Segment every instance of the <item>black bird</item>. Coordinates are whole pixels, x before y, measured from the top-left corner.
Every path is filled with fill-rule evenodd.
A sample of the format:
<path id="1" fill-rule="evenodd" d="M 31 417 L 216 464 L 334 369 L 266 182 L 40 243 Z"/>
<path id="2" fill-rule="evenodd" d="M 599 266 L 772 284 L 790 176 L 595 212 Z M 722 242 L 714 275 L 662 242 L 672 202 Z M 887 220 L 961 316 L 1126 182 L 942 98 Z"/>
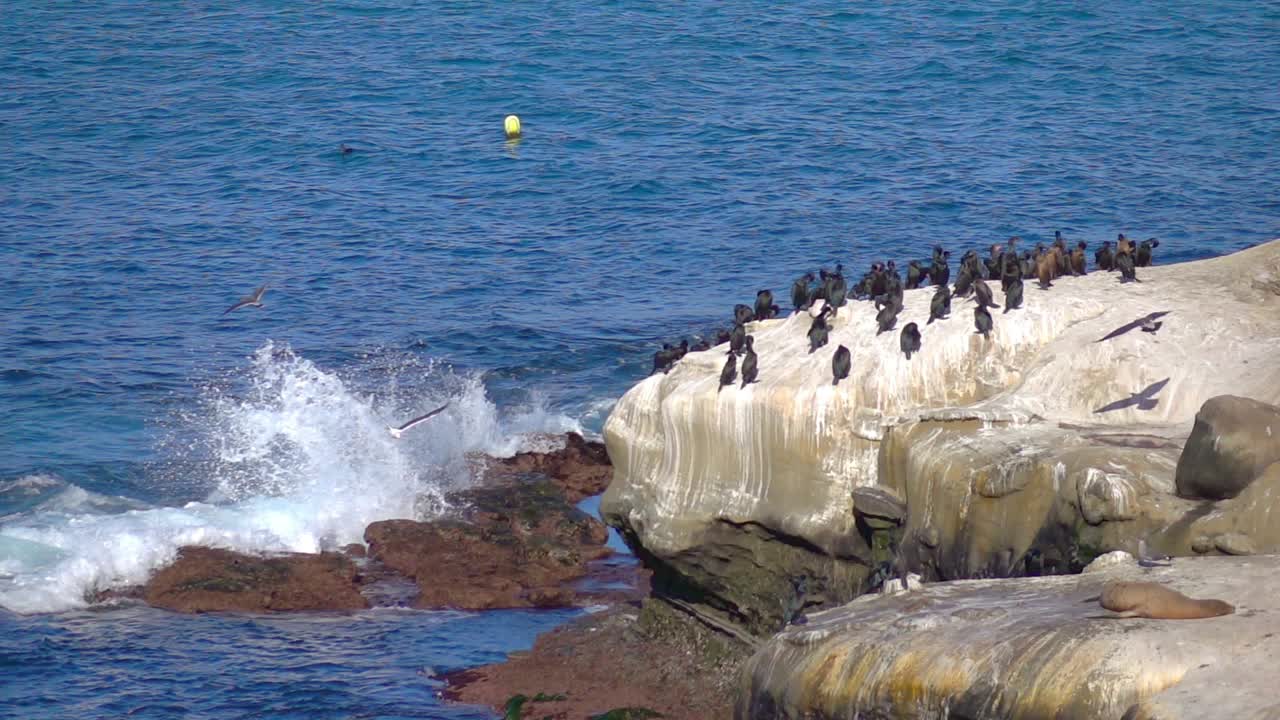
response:
<path id="1" fill-rule="evenodd" d="M 921 286 L 922 280 L 922 276 L 926 282 L 929 274 L 921 268 L 918 261 L 912 260 L 908 262 L 905 284 L 905 289 L 915 289 Z"/>
<path id="2" fill-rule="evenodd" d="M 962 298 L 968 295 L 972 289 L 974 280 L 978 277 L 977 273 L 973 271 L 967 266 L 962 264 L 960 271 L 959 271 L 952 295 L 957 298 Z"/>
<path id="3" fill-rule="evenodd" d="M 264 284 L 256 289 L 251 295 L 242 298 L 224 311 L 224 315 L 241 308 L 249 306 L 260 308 L 263 307 L 262 298 L 268 286 Z"/>
<path id="4" fill-rule="evenodd" d="M 757 292 L 754 311 L 754 316 L 758 319 L 767 319 L 772 317 L 773 299 L 773 295 L 771 291 L 766 289 Z"/>
<path id="5" fill-rule="evenodd" d="M 1024 251 L 1022 257 L 1021 264 L 1022 274 L 1023 278 L 1031 277 L 1036 274 L 1035 261 L 1030 251 Z"/>
<path id="6" fill-rule="evenodd" d="M 978 305 L 975 309 L 974 313 L 976 332 L 983 335 L 985 339 L 988 338 L 993 326 L 992 317 L 984 305 Z"/>
<path id="7" fill-rule="evenodd" d="M 1138 245 L 1136 257 L 1136 265 L 1142 267 L 1146 267 L 1152 265 L 1152 249 L 1159 246 L 1159 240 L 1155 238 L 1150 238 L 1143 241 Z"/>
<path id="8" fill-rule="evenodd" d="M 1148 386 L 1144 389 L 1125 398 L 1103 406 L 1095 410 L 1095 414 L 1108 412 L 1134 406 L 1141 410 L 1151 410 L 1158 406 L 1159 399 L 1154 397 L 1169 383 L 1169 377 Z"/>
<path id="9" fill-rule="evenodd" d="M 340 154 L 345 155 L 350 155 L 354 152 L 354 148 L 348 146 L 344 144 L 340 144 L 339 150 Z"/>
<path id="10" fill-rule="evenodd" d="M 833 275 L 827 291 L 827 302 L 832 308 L 832 315 L 834 317 L 839 307 L 843 307 L 846 303 L 847 289 L 846 283 L 842 274 L 837 273 Z M 840 269 L 839 264 L 836 268 Z"/>
<path id="11" fill-rule="evenodd" d="M 900 346 L 909 361 L 913 353 L 919 352 L 921 347 L 921 336 L 916 323 L 912 322 L 907 324 L 903 329 L 900 335 Z"/>
<path id="12" fill-rule="evenodd" d="M 1070 259 L 1070 267 L 1073 275 L 1082 276 L 1087 274 L 1087 267 L 1085 250 L 1088 248 L 1084 240 L 1077 243 L 1076 249 L 1071 252 Z"/>
<path id="13" fill-rule="evenodd" d="M 839 345 L 833 357 L 832 365 L 833 371 L 833 386 L 838 385 L 839 381 L 848 377 L 851 367 L 851 354 L 847 347 Z"/>
<path id="14" fill-rule="evenodd" d="M 809 308 L 809 286 L 814 278 L 812 273 L 807 273 L 793 283 L 791 294 L 793 306 L 796 311 L 801 311 Z"/>
<path id="15" fill-rule="evenodd" d="M 1112 250 L 1112 241 L 1104 241 L 1101 248 L 1095 254 L 1095 261 L 1099 270 L 1110 271 L 1114 269 L 1114 258 Z"/>
<path id="16" fill-rule="evenodd" d="M 741 369 L 742 381 L 741 387 L 744 388 L 751 383 L 756 382 L 758 374 L 758 359 L 753 347 L 754 337 L 748 334 L 745 343 L 745 355 L 743 360 Z"/>
<path id="17" fill-rule="evenodd" d="M 736 356 L 731 354 L 723 367 L 720 377 L 719 387 L 717 393 L 725 386 L 732 385 L 736 379 L 737 371 L 737 360 Z"/>
<path id="18" fill-rule="evenodd" d="M 999 244 L 994 244 L 990 246 L 990 256 L 985 261 L 987 279 L 995 279 L 1001 275 L 1002 268 L 1003 246 Z"/>
<path id="19" fill-rule="evenodd" d="M 945 250 L 940 246 L 935 246 L 934 251 L 932 264 L 929 270 L 928 275 L 935 286 L 942 286 L 948 283 L 950 276 L 950 270 L 948 262 L 950 252 Z"/>
<path id="20" fill-rule="evenodd" d="M 870 273 L 869 295 L 874 298 L 882 295 L 886 292 L 887 276 L 884 266 L 879 263 L 873 263 Z"/>
<path id="21" fill-rule="evenodd" d="M 730 336 L 729 345 L 730 343 L 729 354 L 741 356 L 747 335 L 744 324 L 735 324 Z"/>
<path id="22" fill-rule="evenodd" d="M 891 302 L 882 306 L 877 315 L 876 319 L 878 327 L 877 335 L 892 329 L 896 322 L 901 306 Z"/>
<path id="23" fill-rule="evenodd" d="M 814 318 L 808 333 L 808 337 L 810 344 L 810 353 L 827 344 L 830 327 L 826 320 L 826 316 L 831 310 L 830 306 L 824 306 L 817 317 Z"/>
<path id="24" fill-rule="evenodd" d="M 680 345 L 672 348 L 672 352 L 673 362 L 680 360 L 689 352 L 689 345 L 687 339 L 682 339 Z"/>
<path id="25" fill-rule="evenodd" d="M 744 304 L 736 304 L 734 308 L 734 320 L 735 324 L 744 324 L 755 319 L 752 308 Z"/>
<path id="26" fill-rule="evenodd" d="M 1004 314 L 1011 310 L 1020 308 L 1023 301 L 1023 282 L 1020 277 L 1014 279 L 1005 294 L 1005 301 Z"/>
<path id="27" fill-rule="evenodd" d="M 1122 335 L 1139 328 L 1147 332 L 1155 332 L 1162 324 L 1162 322 L 1155 322 L 1160 318 L 1168 314 L 1171 311 L 1158 311 L 1143 316 L 1117 328 L 1095 342 L 1099 343 Z"/>
<path id="28" fill-rule="evenodd" d="M 935 320 L 944 319 L 949 315 L 951 307 L 951 293 L 946 285 L 939 285 L 931 301 L 930 310 L 930 317 L 926 324 L 930 324 Z"/>
<path id="29" fill-rule="evenodd" d="M 982 267 L 978 254 L 975 250 L 969 249 L 962 257 L 960 265 L 962 271 L 967 270 L 972 278 L 977 278 L 982 276 Z"/>
<path id="30" fill-rule="evenodd" d="M 1142 282 L 1136 278 L 1135 261 L 1133 255 L 1127 252 L 1116 254 L 1115 261 L 1116 269 L 1120 271 L 1121 275 L 1121 282 Z"/>
<path id="31" fill-rule="evenodd" d="M 1055 239 L 1052 245 L 1059 252 L 1055 255 L 1056 273 L 1058 277 L 1065 276 L 1071 272 L 1070 265 L 1070 252 L 1066 246 L 1066 242 L 1060 231 L 1055 231 Z"/>
<path id="32" fill-rule="evenodd" d="M 974 286 L 975 300 L 980 307 L 995 307 L 993 300 L 993 292 L 984 280 L 979 279 L 974 281 Z"/>
<path id="33" fill-rule="evenodd" d="M 1002 291 L 1007 292 L 1012 283 L 1016 280 L 1022 280 L 1022 265 L 1015 252 L 1010 251 L 1003 254 L 1001 278 Z"/>
<path id="34" fill-rule="evenodd" d="M 665 373 L 669 371 L 674 360 L 674 348 L 668 343 L 664 343 L 661 350 L 655 352 L 653 358 L 653 368 L 650 375 L 660 372 Z"/>

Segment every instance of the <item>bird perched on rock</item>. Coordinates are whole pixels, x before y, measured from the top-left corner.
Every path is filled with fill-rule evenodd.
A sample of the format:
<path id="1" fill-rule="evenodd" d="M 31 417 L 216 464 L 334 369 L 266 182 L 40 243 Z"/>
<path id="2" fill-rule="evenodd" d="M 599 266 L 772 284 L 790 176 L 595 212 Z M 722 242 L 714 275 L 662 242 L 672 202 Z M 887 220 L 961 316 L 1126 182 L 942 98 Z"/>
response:
<path id="1" fill-rule="evenodd" d="M 993 279 L 1000 277 L 1003 265 L 1002 258 L 1004 249 L 1002 245 L 997 243 L 991 245 L 989 250 L 990 254 L 988 259 L 985 260 L 986 278 Z"/>
<path id="2" fill-rule="evenodd" d="M 1140 282 L 1136 277 L 1135 262 L 1134 255 L 1130 252 L 1118 252 L 1115 257 L 1115 267 L 1121 274 L 1121 282 Z"/>
<path id="3" fill-rule="evenodd" d="M 737 359 L 735 355 L 730 354 L 728 357 L 720 375 L 719 387 L 717 393 L 725 387 L 734 383 L 737 373 Z"/>
<path id="4" fill-rule="evenodd" d="M 1150 238 L 1143 241 L 1138 245 L 1136 256 L 1136 266 L 1145 267 L 1152 265 L 1152 249 L 1159 246 L 1159 240 L 1155 238 Z"/>
<path id="5" fill-rule="evenodd" d="M 943 249 L 939 244 L 934 249 L 931 267 L 928 272 L 928 276 L 936 286 L 946 285 L 950 277 L 950 270 L 948 262 L 950 252 Z"/>
<path id="6" fill-rule="evenodd" d="M 1095 261 L 1099 270 L 1110 271 L 1114 269 L 1114 260 L 1111 241 L 1104 241 L 1101 248 L 1095 254 Z"/>
<path id="7" fill-rule="evenodd" d="M 892 329 L 896 323 L 900 308 L 898 304 L 892 302 L 882 306 L 877 315 L 876 320 L 878 328 L 877 335 Z"/>
<path id="8" fill-rule="evenodd" d="M 984 305 L 978 305 L 974 311 L 976 332 L 983 335 L 985 339 L 988 338 L 993 326 L 993 322 L 992 317 Z"/>
<path id="9" fill-rule="evenodd" d="M 754 339 L 752 335 L 747 335 L 745 341 L 745 348 L 741 371 L 742 381 L 741 387 L 744 388 L 751 383 L 756 382 L 758 374 L 758 359 L 753 347 Z"/>
<path id="10" fill-rule="evenodd" d="M 922 279 L 926 282 L 929 276 L 927 271 L 921 268 L 920 263 L 914 259 L 908 262 L 905 284 L 905 289 L 917 289 L 922 283 Z"/>
<path id="11" fill-rule="evenodd" d="M 826 318 L 830 311 L 830 307 L 826 306 L 820 314 L 814 318 L 808 333 L 808 337 L 810 345 L 810 354 L 827 343 L 830 327 L 827 322 Z"/>
<path id="12" fill-rule="evenodd" d="M 1070 258 L 1070 267 L 1073 275 L 1083 276 L 1087 274 L 1087 267 L 1085 250 L 1088 247 L 1084 241 L 1078 241 L 1076 249 L 1072 251 Z"/>
<path id="13" fill-rule="evenodd" d="M 916 323 L 912 322 L 907 324 L 903 329 L 900 335 L 900 347 L 908 360 L 910 360 L 913 353 L 919 352 L 921 345 L 921 336 Z"/>
<path id="14" fill-rule="evenodd" d="M 660 371 L 665 374 L 669 372 L 677 361 L 685 356 L 689 350 L 688 342 L 685 338 L 679 346 L 673 346 L 664 342 L 662 349 L 658 351 L 654 354 L 652 375 Z"/>
<path id="15" fill-rule="evenodd" d="M 1052 281 L 1056 276 L 1056 262 L 1053 251 L 1045 251 L 1038 254 L 1036 261 L 1036 265 L 1037 275 L 1041 289 L 1047 289 L 1052 286 Z"/>
<path id="16" fill-rule="evenodd" d="M 742 325 L 755 319 L 752 308 L 744 304 L 736 304 L 734 310 L 734 320 L 735 324 Z"/>
<path id="17" fill-rule="evenodd" d="M 1023 282 L 1021 278 L 1015 278 L 1006 291 L 1004 313 L 1021 307 L 1023 300 Z"/>
<path id="18" fill-rule="evenodd" d="M 978 277 L 978 272 L 971 270 L 969 266 L 962 264 L 957 276 L 952 295 L 957 298 L 964 298 L 972 291 L 973 283 Z"/>
<path id="19" fill-rule="evenodd" d="M 935 320 L 944 319 L 949 315 L 951 308 L 951 294 L 946 284 L 938 286 L 931 301 L 930 310 L 930 316 L 927 324 L 931 323 Z"/>
<path id="20" fill-rule="evenodd" d="M 832 365 L 833 371 L 833 386 L 838 385 L 839 381 L 848 377 L 851 369 L 851 354 L 847 347 L 839 345 L 833 357 Z"/>
<path id="21" fill-rule="evenodd" d="M 797 279 L 793 284 L 791 292 L 791 296 L 794 309 L 798 312 L 807 309 L 809 305 L 810 284 L 814 278 L 813 273 L 808 273 Z"/>
<path id="22" fill-rule="evenodd" d="M 736 323 L 730 335 L 729 344 L 729 354 L 741 356 L 747 335 L 744 324 Z"/>
<path id="23" fill-rule="evenodd" d="M 975 300 L 980 307 L 994 307 L 996 306 L 993 300 L 993 292 L 984 280 L 979 279 L 974 281 L 973 287 L 974 287 Z"/>
<path id="24" fill-rule="evenodd" d="M 753 313 L 756 319 L 767 319 L 773 316 L 773 293 L 769 290 L 765 289 L 757 292 L 754 310 Z"/>

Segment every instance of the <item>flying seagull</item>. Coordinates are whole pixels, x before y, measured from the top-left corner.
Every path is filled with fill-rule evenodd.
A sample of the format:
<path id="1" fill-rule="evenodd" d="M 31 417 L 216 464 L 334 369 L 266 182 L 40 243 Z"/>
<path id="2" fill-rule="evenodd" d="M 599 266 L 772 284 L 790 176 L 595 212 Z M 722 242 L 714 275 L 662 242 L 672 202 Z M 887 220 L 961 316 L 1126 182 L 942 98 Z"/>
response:
<path id="1" fill-rule="evenodd" d="M 1160 392 L 1171 379 L 1166 378 L 1150 385 L 1143 390 L 1124 399 L 1113 402 L 1095 410 L 1094 414 L 1108 412 L 1134 406 L 1141 410 L 1150 410 L 1155 408 L 1159 401 L 1154 396 Z"/>
<path id="2" fill-rule="evenodd" d="M 1166 315 L 1171 311 L 1157 311 L 1141 317 L 1115 329 L 1095 342 L 1102 342 L 1124 334 L 1140 327 L 1143 331 L 1155 333 L 1163 323 L 1155 321 Z"/>
<path id="3" fill-rule="evenodd" d="M 243 307 L 250 306 L 263 308 L 262 297 L 268 286 L 264 284 L 256 289 L 252 295 L 242 298 L 236 303 L 223 312 L 224 315 Z"/>
<path id="4" fill-rule="evenodd" d="M 442 412 L 449 407 L 449 403 L 446 404 L 425 414 L 410 420 L 398 427 L 388 426 L 388 430 L 393 438 L 400 438 L 404 432 L 413 427 Z"/>

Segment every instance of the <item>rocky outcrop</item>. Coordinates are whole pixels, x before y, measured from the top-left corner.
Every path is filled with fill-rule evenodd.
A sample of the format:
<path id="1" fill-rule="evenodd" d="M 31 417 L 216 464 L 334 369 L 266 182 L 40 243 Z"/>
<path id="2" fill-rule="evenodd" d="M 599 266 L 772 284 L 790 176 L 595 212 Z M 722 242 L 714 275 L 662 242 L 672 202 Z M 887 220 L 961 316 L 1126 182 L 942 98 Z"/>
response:
<path id="1" fill-rule="evenodd" d="M 498 476 L 530 473 L 543 475 L 555 483 L 565 494 L 569 502 L 576 503 L 587 497 L 598 495 L 607 487 L 612 476 L 612 468 L 604 443 L 588 440 L 573 432 L 565 434 L 563 447 L 545 452 L 521 452 L 511 457 L 493 461 L 486 470 L 489 476 Z"/>
<path id="2" fill-rule="evenodd" d="M 181 548 L 175 561 L 151 578 L 144 591 L 144 600 L 152 606 L 188 613 L 231 611 L 259 612 L 264 611 L 343 610 L 366 608 L 369 604 L 359 592 L 357 568 L 349 558 L 335 553 L 309 554 L 292 554 L 270 557 L 253 556 L 222 549 L 190 546 Z"/>
<path id="3" fill-rule="evenodd" d="M 790 627 L 764 644 L 746 664 L 735 717 L 756 720 L 808 717 L 1019 718 L 1127 718 L 1274 717 L 1274 669 L 1280 653 L 1271 639 L 1277 631 L 1273 616 L 1280 611 L 1280 556 L 1176 559 L 1170 567 L 1143 570 L 1131 561 L 1077 576 L 948 582 L 890 596 L 867 596 L 845 606 L 812 615 L 806 625 Z M 1234 614 L 1195 620 L 1122 619 L 1098 606 L 1104 590 L 1119 580 L 1156 582 L 1192 597 L 1221 599 L 1237 607 Z"/>
<path id="4" fill-rule="evenodd" d="M 1178 463 L 1175 480 L 1178 494 L 1184 497 L 1217 500 L 1236 497 L 1270 465 L 1280 461 L 1280 407 L 1247 398 L 1228 395 L 1209 399 L 1196 415 L 1195 423 Z"/>
<path id="5" fill-rule="evenodd" d="M 576 594 L 563 584 L 586 573 L 588 561 L 608 555 L 606 526 L 569 504 L 557 486 L 548 479 L 521 479 L 466 491 L 451 496 L 451 503 L 464 509 L 459 517 L 425 522 L 398 520 L 376 521 L 365 530 L 370 559 L 416 582 L 419 592 L 412 604 L 420 608 L 482 609 L 571 606 Z"/>
<path id="6" fill-rule="evenodd" d="M 1280 403 L 1280 294 L 1280 241 L 1222 258 L 1139 270 L 1140 283 L 1121 284 L 1111 272 L 1057 280 L 1049 291 L 1028 285 L 1023 309 L 997 315 L 990 339 L 974 334 L 972 300 L 954 300 L 952 318 L 925 325 L 932 290 L 907 291 L 900 324 L 916 321 L 923 331 L 922 350 L 908 361 L 899 350 L 897 332 L 875 335 L 874 307 L 858 302 L 838 311 L 827 347 L 808 353 L 807 314 L 749 324 L 760 363 L 759 383 L 716 391 L 726 346 L 686 355 L 670 373 L 643 379 L 618 402 L 603 431 L 616 472 L 601 509 L 655 573 L 655 590 L 708 619 L 767 634 L 800 608 L 842 603 L 897 570 L 919 571 L 928 580 L 1077 571 L 1098 553 L 1147 542 L 1152 551 L 1177 555 L 1245 548 L 1226 528 L 1258 516 L 1256 509 L 1220 508 L 1175 494 L 1175 467 L 1196 413 L 1207 399 L 1227 393 Z M 840 344 L 852 351 L 852 374 L 838 386 L 831 386 L 831 356 Z M 1163 312 L 1157 333 L 1143 332 L 1133 320 Z M 1253 551 L 1280 548 L 1256 536 Z M 1102 340 L 1127 324 L 1130 331 Z M 890 494 L 869 496 L 867 486 Z"/>

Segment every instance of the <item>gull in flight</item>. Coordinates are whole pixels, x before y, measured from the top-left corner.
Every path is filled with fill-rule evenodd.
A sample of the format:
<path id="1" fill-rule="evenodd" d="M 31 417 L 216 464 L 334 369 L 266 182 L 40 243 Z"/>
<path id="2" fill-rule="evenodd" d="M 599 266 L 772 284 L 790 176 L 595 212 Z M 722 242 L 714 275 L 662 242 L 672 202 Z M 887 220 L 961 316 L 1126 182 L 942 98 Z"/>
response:
<path id="1" fill-rule="evenodd" d="M 223 312 L 224 315 L 243 307 L 250 306 L 263 308 L 262 297 L 268 286 L 264 284 L 256 289 L 252 295 L 242 298 L 233 305 Z"/>
<path id="2" fill-rule="evenodd" d="M 400 438 L 404 432 L 417 425 L 442 412 L 449 407 L 449 403 L 446 404 L 425 414 L 410 420 L 398 427 L 388 426 L 388 430 L 393 438 Z"/>

